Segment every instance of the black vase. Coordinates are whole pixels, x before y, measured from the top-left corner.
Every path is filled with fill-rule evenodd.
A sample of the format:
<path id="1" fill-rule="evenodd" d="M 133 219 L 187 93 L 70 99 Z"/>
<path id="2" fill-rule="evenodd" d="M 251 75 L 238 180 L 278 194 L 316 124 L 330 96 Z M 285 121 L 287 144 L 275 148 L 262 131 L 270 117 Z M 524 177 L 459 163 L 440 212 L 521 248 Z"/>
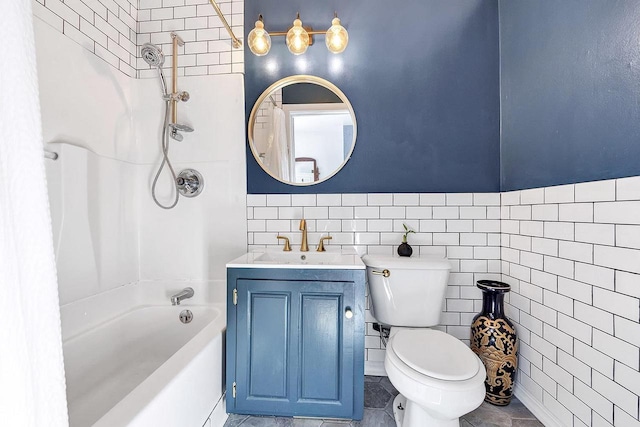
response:
<path id="1" fill-rule="evenodd" d="M 405 257 L 409 257 L 411 256 L 413 252 L 412 248 L 408 243 L 404 242 L 398 246 L 397 251 L 398 255 L 401 256 Z"/>
<path id="2" fill-rule="evenodd" d="M 504 295 L 510 291 L 510 285 L 502 282 L 487 280 L 479 280 L 476 285 L 483 291 L 483 304 L 482 311 L 474 317 L 471 329 L 471 349 L 479 356 L 486 368 L 487 376 L 485 382 L 486 392 L 485 401 L 498 406 L 504 406 L 510 403 L 512 396 L 517 368 L 518 341 L 514 325 L 504 314 Z"/>

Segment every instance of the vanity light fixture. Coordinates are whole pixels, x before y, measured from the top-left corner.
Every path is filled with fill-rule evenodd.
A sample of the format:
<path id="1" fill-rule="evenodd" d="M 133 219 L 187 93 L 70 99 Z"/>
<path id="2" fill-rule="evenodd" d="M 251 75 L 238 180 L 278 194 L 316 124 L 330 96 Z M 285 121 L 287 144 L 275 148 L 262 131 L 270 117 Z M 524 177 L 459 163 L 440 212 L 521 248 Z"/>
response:
<path id="1" fill-rule="evenodd" d="M 348 44 L 348 33 L 345 28 L 341 24 L 340 20 L 337 16 L 336 12 L 332 21 L 332 26 L 327 30 L 325 39 L 326 45 L 329 51 L 336 54 L 341 53 L 345 50 Z"/>
<path id="2" fill-rule="evenodd" d="M 291 28 L 287 31 L 279 31 L 269 34 L 265 29 L 262 15 L 259 15 L 258 21 L 256 21 L 254 29 L 248 34 L 247 41 L 251 52 L 257 56 L 264 56 L 269 52 L 271 45 L 271 36 L 286 36 L 286 44 L 290 52 L 295 55 L 299 55 L 305 53 L 308 47 L 313 44 L 313 35 L 325 35 L 325 40 L 328 50 L 333 53 L 340 53 L 344 51 L 348 44 L 348 31 L 342 26 L 336 12 L 333 19 L 331 27 L 326 31 L 315 31 L 309 27 L 304 27 L 298 13 Z"/>
<path id="3" fill-rule="evenodd" d="M 262 56 L 266 55 L 269 51 L 271 47 L 271 38 L 268 32 L 264 28 L 263 18 L 262 15 L 259 15 L 259 19 L 255 23 L 255 28 L 248 34 L 247 41 L 249 47 L 252 53 L 253 53 L 257 56 Z"/>
<path id="4" fill-rule="evenodd" d="M 287 47 L 291 53 L 295 55 L 299 55 L 305 53 L 310 43 L 310 38 L 309 34 L 306 29 L 302 27 L 302 21 L 301 22 L 299 13 L 298 12 L 297 17 L 293 22 L 293 25 L 286 34 L 286 43 Z"/>

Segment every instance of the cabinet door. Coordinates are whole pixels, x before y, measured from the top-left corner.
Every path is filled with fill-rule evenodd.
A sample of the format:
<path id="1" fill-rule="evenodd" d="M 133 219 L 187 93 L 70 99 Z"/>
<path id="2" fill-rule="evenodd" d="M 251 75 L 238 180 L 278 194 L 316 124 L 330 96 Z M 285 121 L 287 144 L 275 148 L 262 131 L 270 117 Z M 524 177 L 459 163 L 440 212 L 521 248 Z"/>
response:
<path id="1" fill-rule="evenodd" d="M 291 406 L 292 398 L 290 387 L 290 341 L 292 293 L 292 286 L 275 286 L 273 281 L 263 280 L 238 280 L 236 367 L 237 396 L 235 400 L 235 408 L 241 412 L 260 414 L 281 413 L 285 411 Z"/>
<path id="2" fill-rule="evenodd" d="M 353 411 L 354 351 L 354 318 L 347 318 L 345 312 L 353 309 L 355 299 L 353 282 L 284 281 L 271 280 L 238 280 L 236 368 L 237 395 L 234 406 L 238 412 L 259 414 L 337 417 L 351 418 Z"/>
<path id="3" fill-rule="evenodd" d="M 354 363 L 354 338 L 353 317 L 347 318 L 346 311 L 353 313 L 354 289 L 352 282 L 310 282 L 299 287 L 297 318 L 298 340 L 294 347 L 297 352 L 296 399 L 298 410 L 318 416 L 351 418 L 353 410 Z"/>

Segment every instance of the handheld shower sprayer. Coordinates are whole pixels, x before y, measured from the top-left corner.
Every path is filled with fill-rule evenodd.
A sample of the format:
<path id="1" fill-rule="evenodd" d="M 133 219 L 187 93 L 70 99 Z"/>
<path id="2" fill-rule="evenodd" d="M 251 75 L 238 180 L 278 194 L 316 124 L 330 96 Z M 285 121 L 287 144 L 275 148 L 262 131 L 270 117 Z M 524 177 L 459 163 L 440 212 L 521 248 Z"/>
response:
<path id="1" fill-rule="evenodd" d="M 141 49 L 141 55 L 145 62 L 151 66 L 156 68 L 160 77 L 161 87 L 163 99 L 168 96 L 166 83 L 162 68 L 165 60 L 164 55 L 161 49 L 157 46 L 153 44 L 149 43 L 145 43 Z"/>
<path id="2" fill-rule="evenodd" d="M 192 132 L 194 129 L 186 125 L 176 124 L 176 116 L 177 102 L 181 101 L 185 102 L 189 99 L 189 95 L 187 91 L 177 92 L 177 46 L 183 46 L 184 42 L 177 34 L 172 32 L 171 36 L 173 44 L 172 77 L 172 82 L 173 90 L 169 94 L 162 69 L 165 59 L 163 52 L 158 46 L 150 43 L 145 43 L 141 49 L 141 55 L 145 62 L 157 69 L 160 79 L 162 94 L 162 98 L 165 103 L 165 112 L 163 125 L 161 146 L 162 150 L 162 161 L 153 181 L 152 188 L 152 197 L 155 203 L 160 207 L 164 209 L 170 209 L 176 206 L 178 202 L 180 194 L 177 181 L 177 177 L 169 158 L 168 154 L 169 148 L 169 137 L 177 141 L 182 141 L 183 137 L 179 132 Z M 158 200 L 155 193 L 156 185 L 165 164 L 168 168 L 172 177 L 175 188 L 175 198 L 172 204 L 168 205 L 162 205 Z M 173 120 L 170 120 L 171 113 L 173 113 Z"/>
<path id="3" fill-rule="evenodd" d="M 141 54 L 143 59 L 151 66 L 160 68 L 164 63 L 165 59 L 162 50 L 157 46 L 153 44 L 149 43 L 145 43 L 141 49 Z"/>

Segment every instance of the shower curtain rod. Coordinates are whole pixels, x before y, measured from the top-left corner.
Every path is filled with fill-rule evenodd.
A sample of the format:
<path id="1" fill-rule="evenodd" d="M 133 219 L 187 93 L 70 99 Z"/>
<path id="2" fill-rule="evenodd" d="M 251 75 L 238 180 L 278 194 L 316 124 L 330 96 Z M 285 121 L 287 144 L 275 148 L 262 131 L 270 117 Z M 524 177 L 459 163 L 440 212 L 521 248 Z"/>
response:
<path id="1" fill-rule="evenodd" d="M 232 44 L 234 48 L 238 49 L 242 46 L 242 42 L 236 37 L 219 7 L 216 0 L 209 0 L 209 1 L 215 10 L 220 19 L 230 36 L 232 40 Z"/>

